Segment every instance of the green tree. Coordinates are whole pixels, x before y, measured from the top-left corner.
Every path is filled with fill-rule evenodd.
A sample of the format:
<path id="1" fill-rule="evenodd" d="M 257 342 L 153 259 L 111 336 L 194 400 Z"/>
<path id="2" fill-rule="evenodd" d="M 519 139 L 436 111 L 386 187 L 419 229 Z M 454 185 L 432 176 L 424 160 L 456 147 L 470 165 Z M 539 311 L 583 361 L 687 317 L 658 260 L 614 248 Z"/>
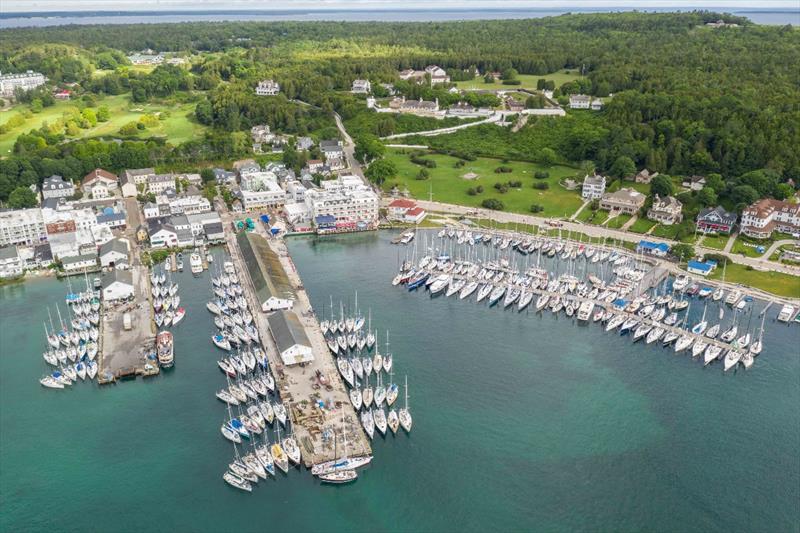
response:
<path id="1" fill-rule="evenodd" d="M 21 186 L 14 189 L 10 194 L 8 198 L 8 206 L 13 209 L 19 209 L 33 207 L 37 206 L 37 201 L 36 194 L 27 187 Z"/>
<path id="2" fill-rule="evenodd" d="M 738 185 L 733 188 L 730 195 L 731 200 L 735 203 L 749 205 L 755 202 L 760 197 L 758 191 L 750 185 Z"/>
<path id="3" fill-rule="evenodd" d="M 550 167 L 556 163 L 558 159 L 558 156 L 554 150 L 547 147 L 540 150 L 537 154 L 536 159 L 541 165 L 546 167 Z"/>
<path id="4" fill-rule="evenodd" d="M 697 192 L 697 199 L 700 204 L 705 207 L 712 206 L 716 206 L 718 197 L 713 188 L 707 186 Z"/>
<path id="5" fill-rule="evenodd" d="M 376 136 L 367 134 L 365 134 L 355 140 L 355 146 L 354 155 L 356 159 L 362 163 L 367 163 L 382 156 L 385 151 L 385 147 Z"/>
<path id="6" fill-rule="evenodd" d="M 96 126 L 98 121 L 97 115 L 93 109 L 87 107 L 82 110 L 81 115 L 88 123 L 90 127 Z"/>
<path id="7" fill-rule="evenodd" d="M 365 176 L 371 181 L 381 186 L 386 181 L 396 177 L 398 170 L 396 165 L 393 161 L 386 159 L 379 159 L 372 162 L 365 172 Z"/>
<path id="8" fill-rule="evenodd" d="M 96 116 L 98 122 L 107 122 L 110 118 L 110 109 L 106 106 L 100 106 L 97 111 Z"/>
<path id="9" fill-rule="evenodd" d="M 669 196 L 670 196 L 674 193 L 674 189 L 672 181 L 667 176 L 659 175 L 652 179 L 651 184 L 651 192 L 653 195 L 657 195 L 663 198 Z"/>
<path id="10" fill-rule="evenodd" d="M 33 113 L 40 113 L 43 109 L 43 103 L 41 99 L 37 98 L 31 101 L 30 108 Z"/>
<path id="11" fill-rule="evenodd" d="M 208 167 L 201 169 L 200 174 L 203 184 L 215 181 L 215 176 L 212 169 Z"/>
<path id="12" fill-rule="evenodd" d="M 636 168 L 635 164 L 631 158 L 627 156 L 618 156 L 609 170 L 609 174 L 614 177 L 623 178 L 634 175 L 636 172 Z"/>
<path id="13" fill-rule="evenodd" d="M 683 243 L 678 243 L 673 245 L 670 251 L 671 254 L 677 258 L 681 263 L 695 257 L 695 250 L 693 246 L 689 244 Z"/>
<path id="14" fill-rule="evenodd" d="M 483 208 L 500 211 L 504 209 L 504 203 L 498 199 L 494 198 L 488 198 L 483 200 L 481 204 Z"/>

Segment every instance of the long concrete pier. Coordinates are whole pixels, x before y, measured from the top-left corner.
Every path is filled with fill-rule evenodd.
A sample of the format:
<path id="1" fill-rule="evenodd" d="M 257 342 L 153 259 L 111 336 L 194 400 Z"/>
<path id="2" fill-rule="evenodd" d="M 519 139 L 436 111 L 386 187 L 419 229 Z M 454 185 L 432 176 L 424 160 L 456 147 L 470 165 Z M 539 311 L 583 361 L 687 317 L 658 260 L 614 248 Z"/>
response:
<path id="1" fill-rule="evenodd" d="M 282 241 L 261 235 L 277 255 L 291 283 L 295 296 L 293 308 L 311 344 L 314 360 L 300 365 L 284 365 L 269 327 L 266 313 L 261 312 L 262 303 L 257 296 L 256 290 L 235 235 L 227 231 L 226 240 L 231 257 L 243 287 L 248 304 L 253 311 L 254 321 L 267 353 L 281 398 L 287 408 L 304 463 L 307 467 L 343 456 L 343 450 L 334 451 L 334 433 L 340 444 L 346 434 L 349 456 L 372 455 L 371 446 L 368 438 L 361 427 L 359 419 L 349 399 L 347 387 L 338 372 L 333 356 L 328 349 L 317 319 L 297 272 Z M 327 382 L 327 386 L 320 384 L 320 376 Z"/>

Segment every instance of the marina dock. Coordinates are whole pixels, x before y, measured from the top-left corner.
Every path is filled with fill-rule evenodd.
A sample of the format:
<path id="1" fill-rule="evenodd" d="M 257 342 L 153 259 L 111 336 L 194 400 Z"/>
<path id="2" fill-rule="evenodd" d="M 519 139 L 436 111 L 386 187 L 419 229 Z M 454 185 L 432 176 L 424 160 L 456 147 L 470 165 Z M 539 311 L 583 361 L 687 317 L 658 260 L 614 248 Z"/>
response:
<path id="1" fill-rule="evenodd" d="M 246 299 L 253 312 L 254 321 L 267 353 L 281 398 L 286 405 L 302 455 L 302 461 L 309 468 L 315 464 L 335 459 L 334 434 L 341 438 L 346 433 L 349 456 L 372 455 L 371 447 L 349 399 L 347 389 L 338 372 L 332 355 L 327 346 L 317 319 L 301 281 L 282 241 L 253 233 L 228 234 L 226 238 L 229 251 L 243 286 Z M 268 325 L 268 315 L 262 312 L 265 294 L 276 290 L 291 291 L 293 300 L 292 310 L 297 316 L 311 347 L 313 360 L 301 364 L 286 365 L 281 357 L 274 337 Z M 242 245 L 248 248 L 247 255 L 255 259 L 256 264 L 246 262 L 238 238 L 242 238 Z M 272 294 L 276 297 L 289 298 L 289 294 Z"/>

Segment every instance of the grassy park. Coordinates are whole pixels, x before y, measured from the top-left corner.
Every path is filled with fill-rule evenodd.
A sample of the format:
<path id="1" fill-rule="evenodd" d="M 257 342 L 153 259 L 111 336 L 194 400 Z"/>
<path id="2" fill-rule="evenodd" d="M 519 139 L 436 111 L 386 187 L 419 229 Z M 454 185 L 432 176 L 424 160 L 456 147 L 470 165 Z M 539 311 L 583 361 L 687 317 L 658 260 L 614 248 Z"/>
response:
<path id="1" fill-rule="evenodd" d="M 521 81 L 521 85 L 504 85 L 501 80 L 493 83 L 486 83 L 482 76 L 469 81 L 463 81 L 455 82 L 458 88 L 466 90 L 503 90 L 526 89 L 536 89 L 538 79 L 554 80 L 556 88 L 567 82 L 572 81 L 581 77 L 576 70 L 563 70 L 558 72 L 542 75 L 531 75 L 521 74 L 516 77 Z"/>
<path id="2" fill-rule="evenodd" d="M 781 296 L 796 298 L 800 298 L 800 282 L 796 276 L 777 272 L 763 271 L 752 269 L 744 265 L 729 262 L 725 270 L 725 281 L 731 283 L 736 283 L 751 286 Z M 708 278 L 720 280 L 722 277 L 722 269 L 717 267 Z"/>
<path id="3" fill-rule="evenodd" d="M 404 153 L 400 150 L 388 150 L 387 155 L 398 167 L 398 178 L 385 182 L 383 188 L 388 191 L 396 184 L 401 190 L 406 187 L 414 198 L 427 199 L 431 193 L 434 201 L 476 207 L 480 207 L 484 199 L 493 198 L 500 200 L 504 205 L 504 211 L 531 214 L 531 206 L 536 203 L 545 209 L 536 215 L 555 217 L 569 216 L 582 204 L 578 192 L 565 190 L 558 182 L 562 177 L 574 175 L 575 169 L 563 166 L 554 166 L 547 168 L 528 162 L 505 162 L 489 158 L 478 158 L 474 161 L 465 161 L 463 166 L 457 167 L 459 159 L 448 155 L 426 154 L 422 157 L 436 163 L 436 168 L 425 168 L 429 174 L 429 179 L 416 179 L 423 166 L 414 163 L 409 159 L 410 152 Z M 519 181 L 522 185 L 517 188 L 511 187 L 504 194 L 497 190 L 494 184 L 506 184 L 510 181 Z M 545 179 L 534 179 L 535 171 L 548 171 L 550 176 Z M 549 188 L 545 190 L 533 189 L 533 183 L 547 183 Z M 495 169 L 501 166 L 510 167 L 511 173 L 496 173 Z M 473 195 L 468 194 L 468 190 L 483 187 L 483 192 Z M 475 175 L 468 180 L 465 175 Z"/>
<path id="4" fill-rule="evenodd" d="M 97 99 L 97 108 L 104 106 L 108 107 L 110 112 L 110 121 L 98 122 L 96 126 L 86 129 L 81 129 L 75 138 L 84 138 L 117 134 L 120 128 L 130 122 L 136 122 L 145 114 L 169 113 L 157 126 L 140 131 L 137 136 L 143 138 L 155 136 L 166 137 L 172 144 L 178 144 L 199 136 L 205 131 L 205 127 L 191 119 L 195 104 L 191 103 L 132 103 L 127 95 L 115 95 Z M 14 115 L 25 115 L 25 122 L 0 135 L 0 155 L 6 155 L 12 150 L 18 135 L 56 122 L 79 112 L 76 102 L 58 101 L 52 106 L 46 107 L 39 113 L 29 114 L 24 112 L 29 107 L 20 105 L 0 113 L 0 124 L 4 124 Z"/>

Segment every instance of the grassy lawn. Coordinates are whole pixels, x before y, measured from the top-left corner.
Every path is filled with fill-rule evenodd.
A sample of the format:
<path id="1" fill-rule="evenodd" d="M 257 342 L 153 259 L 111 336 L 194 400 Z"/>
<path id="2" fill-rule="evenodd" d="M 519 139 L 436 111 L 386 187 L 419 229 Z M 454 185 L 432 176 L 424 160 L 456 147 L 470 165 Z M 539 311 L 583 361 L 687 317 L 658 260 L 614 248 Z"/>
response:
<path id="1" fill-rule="evenodd" d="M 431 178 L 420 180 L 414 179 L 422 167 L 411 162 L 408 154 L 398 150 L 387 150 L 387 158 L 395 162 L 399 170 L 398 178 L 386 182 L 383 187 L 387 192 L 395 184 L 402 190 L 405 186 L 415 198 L 428 199 L 431 191 L 434 201 L 475 207 L 479 207 L 486 198 L 498 198 L 504 205 L 504 211 L 529 214 L 532 203 L 539 204 L 545 208 L 538 216 L 559 217 L 572 215 L 582 203 L 578 191 L 569 191 L 557 184 L 560 178 L 574 175 L 575 169 L 559 166 L 546 168 L 527 162 L 514 162 L 504 163 L 497 159 L 479 158 L 474 161 L 467 161 L 463 167 L 456 168 L 457 158 L 445 155 L 428 154 L 423 157 L 436 161 L 437 167 L 428 169 Z M 494 188 L 495 183 L 506 183 L 510 181 L 522 181 L 522 187 L 501 193 Z M 546 179 L 533 179 L 533 172 L 546 169 L 551 176 Z M 548 182 L 550 189 L 538 190 L 532 188 L 534 182 Z M 484 192 L 473 196 L 467 195 L 467 189 L 483 186 Z M 499 174 L 493 171 L 500 166 L 512 167 L 512 172 Z M 476 179 L 466 179 L 461 176 L 471 172 L 478 175 Z"/>
<path id="2" fill-rule="evenodd" d="M 650 230 L 652 227 L 656 225 L 656 222 L 645 218 L 639 218 L 630 226 L 629 231 L 636 233 L 641 233 L 643 234 Z"/>
<path id="3" fill-rule="evenodd" d="M 723 250 L 729 238 L 729 235 L 707 235 L 702 241 L 701 245 L 710 248 L 718 250 Z"/>
<path id="4" fill-rule="evenodd" d="M 608 216 L 608 212 L 603 210 L 592 211 L 588 206 L 583 209 L 576 219 L 581 221 L 585 223 L 596 225 L 601 225 L 607 220 Z"/>
<path id="5" fill-rule="evenodd" d="M 142 131 L 137 135 L 142 138 L 155 136 L 166 137 L 172 144 L 178 144 L 201 136 L 205 130 L 204 126 L 190 119 L 196 104 L 145 103 L 137 104 L 130 102 L 128 95 L 115 95 L 96 100 L 98 106 L 108 106 L 111 118 L 106 122 L 99 122 L 95 127 L 80 130 L 79 138 L 112 135 L 116 135 L 121 126 L 137 120 L 147 113 L 169 112 L 169 116 L 154 127 Z M 40 113 L 32 115 L 21 125 L 0 136 L 0 154 L 5 155 L 12 149 L 18 135 L 41 127 L 46 121 L 49 125 L 63 118 L 65 114 L 70 115 L 78 109 L 74 102 L 58 101 L 55 105 L 46 108 Z M 19 114 L 26 106 L 15 106 L 12 110 L 0 113 L 0 122 L 4 123 L 14 114 Z"/>
<path id="6" fill-rule="evenodd" d="M 519 85 L 503 85 L 501 81 L 493 83 L 485 83 L 483 76 L 474 79 L 470 81 L 460 81 L 455 83 L 457 87 L 467 90 L 503 90 L 524 89 L 536 89 L 538 79 L 543 78 L 547 80 L 554 80 L 556 88 L 569 81 L 577 79 L 581 77 L 576 70 L 563 70 L 545 75 L 531 75 L 521 74 L 517 77 L 522 83 Z"/>
<path id="7" fill-rule="evenodd" d="M 610 220 L 606 226 L 611 229 L 618 229 L 622 227 L 626 223 L 631 219 L 631 215 L 625 214 L 621 214 Z"/>
<path id="8" fill-rule="evenodd" d="M 732 283 L 738 283 L 758 288 L 777 295 L 796 298 L 800 298 L 800 277 L 774 272 L 766 272 L 755 270 L 750 270 L 745 266 L 729 262 L 726 268 L 725 281 Z M 708 277 L 712 279 L 721 279 L 722 275 L 722 269 L 718 268 Z"/>
<path id="9" fill-rule="evenodd" d="M 749 257 L 757 258 L 762 256 L 764 252 L 760 252 L 756 251 L 756 246 L 763 246 L 765 252 L 769 247 L 771 243 L 766 243 L 758 245 L 747 245 L 750 243 L 746 243 L 739 238 L 737 238 L 734 243 L 731 249 L 731 253 L 743 255 Z"/>

